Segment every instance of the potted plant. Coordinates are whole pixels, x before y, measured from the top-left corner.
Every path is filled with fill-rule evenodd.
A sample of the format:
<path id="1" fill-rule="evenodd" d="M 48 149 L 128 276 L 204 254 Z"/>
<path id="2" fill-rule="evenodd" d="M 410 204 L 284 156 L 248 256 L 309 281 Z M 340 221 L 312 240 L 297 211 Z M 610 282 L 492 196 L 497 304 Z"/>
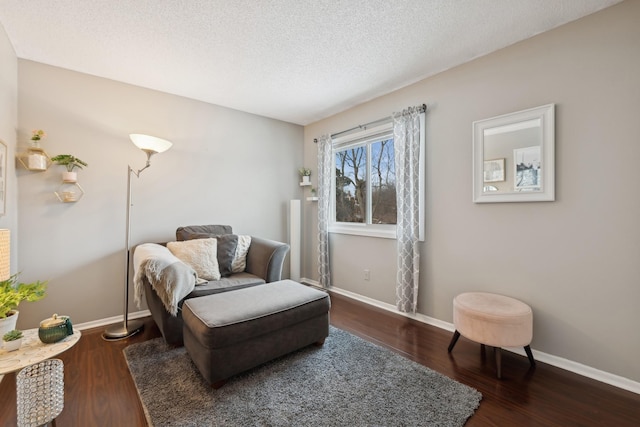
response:
<path id="1" fill-rule="evenodd" d="M 73 172 L 75 168 L 81 169 L 84 167 L 88 166 L 88 164 L 80 159 L 72 155 L 68 154 L 62 154 L 51 158 L 51 162 L 52 161 L 59 165 L 65 166 L 68 171 L 63 173 L 63 181 L 66 182 L 73 183 L 77 181 L 77 172 Z"/>
<path id="2" fill-rule="evenodd" d="M 21 345 L 22 341 L 23 333 L 19 330 L 15 329 L 8 332 L 3 335 L 3 348 L 7 351 L 14 351 L 19 349 Z"/>
<path id="3" fill-rule="evenodd" d="M 299 169 L 299 173 L 302 179 L 303 184 L 304 183 L 309 183 L 310 181 L 311 171 L 312 170 L 304 167 L 303 167 Z"/>
<path id="4" fill-rule="evenodd" d="M 46 282 L 42 282 L 38 281 L 34 283 L 27 284 L 23 283 L 18 283 L 17 278 L 16 274 L 5 280 L 0 281 L 0 335 L 12 330 L 16 329 L 16 325 L 19 312 L 16 309 L 21 301 L 37 301 L 44 298 L 46 290 Z"/>
<path id="5" fill-rule="evenodd" d="M 47 134 L 42 130 L 32 130 L 32 136 L 30 140 L 32 146 L 28 150 L 27 162 L 27 166 L 29 170 L 43 171 L 47 169 L 47 157 L 44 152 L 40 147 L 39 143 Z"/>

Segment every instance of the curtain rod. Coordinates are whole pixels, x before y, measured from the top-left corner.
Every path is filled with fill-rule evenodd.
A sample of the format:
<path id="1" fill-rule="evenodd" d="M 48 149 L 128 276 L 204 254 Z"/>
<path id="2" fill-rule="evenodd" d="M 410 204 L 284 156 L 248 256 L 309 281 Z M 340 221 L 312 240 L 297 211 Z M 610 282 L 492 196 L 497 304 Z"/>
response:
<path id="1" fill-rule="evenodd" d="M 354 127 L 346 130 L 335 133 L 330 135 L 332 138 L 358 130 L 365 130 L 369 127 L 376 124 L 386 122 L 391 120 L 393 116 L 390 116 L 360 125 Z M 426 104 L 422 104 L 421 106 L 417 107 L 420 114 L 426 112 L 427 108 Z M 314 138 L 314 143 L 318 142 L 317 138 Z"/>

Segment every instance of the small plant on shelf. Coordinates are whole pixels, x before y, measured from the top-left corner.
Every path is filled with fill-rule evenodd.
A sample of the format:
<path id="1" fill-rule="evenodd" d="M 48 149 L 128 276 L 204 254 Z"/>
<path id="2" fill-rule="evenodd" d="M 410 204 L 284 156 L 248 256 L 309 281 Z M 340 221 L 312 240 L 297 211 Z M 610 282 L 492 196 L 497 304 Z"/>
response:
<path id="1" fill-rule="evenodd" d="M 303 167 L 299 169 L 299 173 L 301 177 L 308 176 L 306 177 L 311 176 L 311 169 L 305 168 Z"/>
<path id="2" fill-rule="evenodd" d="M 65 166 L 68 172 L 73 172 L 74 168 L 82 169 L 84 167 L 88 166 L 88 164 L 80 159 L 72 155 L 66 154 L 62 154 L 51 158 L 52 161 L 59 165 Z"/>
<path id="3" fill-rule="evenodd" d="M 3 339 L 6 342 L 14 341 L 22 338 L 23 336 L 23 332 L 19 330 L 15 329 L 8 332 L 4 334 Z"/>
<path id="4" fill-rule="evenodd" d="M 32 133 L 31 141 L 36 144 L 39 143 L 40 140 L 46 136 L 46 133 L 42 130 L 33 130 Z"/>
<path id="5" fill-rule="evenodd" d="M 310 185 L 310 181 L 311 169 L 310 169 L 303 167 L 299 169 L 299 173 L 302 179 L 302 184 L 300 185 Z"/>

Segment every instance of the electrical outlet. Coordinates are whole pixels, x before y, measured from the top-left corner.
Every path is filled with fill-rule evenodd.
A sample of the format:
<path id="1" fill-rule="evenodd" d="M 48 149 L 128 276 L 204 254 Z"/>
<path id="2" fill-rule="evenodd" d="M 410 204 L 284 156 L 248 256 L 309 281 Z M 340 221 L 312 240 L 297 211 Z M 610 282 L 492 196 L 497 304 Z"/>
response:
<path id="1" fill-rule="evenodd" d="M 364 279 L 365 281 L 369 281 L 370 279 L 370 271 L 369 269 L 365 269 L 364 272 Z"/>

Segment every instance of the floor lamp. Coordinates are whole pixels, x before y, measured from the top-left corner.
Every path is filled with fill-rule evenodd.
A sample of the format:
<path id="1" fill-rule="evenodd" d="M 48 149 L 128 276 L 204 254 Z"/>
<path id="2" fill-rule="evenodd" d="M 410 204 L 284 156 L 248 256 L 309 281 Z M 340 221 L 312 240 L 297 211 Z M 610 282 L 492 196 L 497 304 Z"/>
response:
<path id="1" fill-rule="evenodd" d="M 135 145 L 147 154 L 146 165 L 136 172 L 128 165 L 126 223 L 126 239 L 125 254 L 126 260 L 124 296 L 124 310 L 123 323 L 106 329 L 102 337 L 107 340 L 117 340 L 126 338 L 140 331 L 143 327 L 143 322 L 138 320 L 128 321 L 129 288 L 130 252 L 130 209 L 132 205 L 131 186 L 131 177 L 133 173 L 137 178 L 142 171 L 150 167 L 150 160 L 153 154 L 165 152 L 172 146 L 172 143 L 166 140 L 151 136 L 142 134 L 131 134 L 130 139 Z"/>

